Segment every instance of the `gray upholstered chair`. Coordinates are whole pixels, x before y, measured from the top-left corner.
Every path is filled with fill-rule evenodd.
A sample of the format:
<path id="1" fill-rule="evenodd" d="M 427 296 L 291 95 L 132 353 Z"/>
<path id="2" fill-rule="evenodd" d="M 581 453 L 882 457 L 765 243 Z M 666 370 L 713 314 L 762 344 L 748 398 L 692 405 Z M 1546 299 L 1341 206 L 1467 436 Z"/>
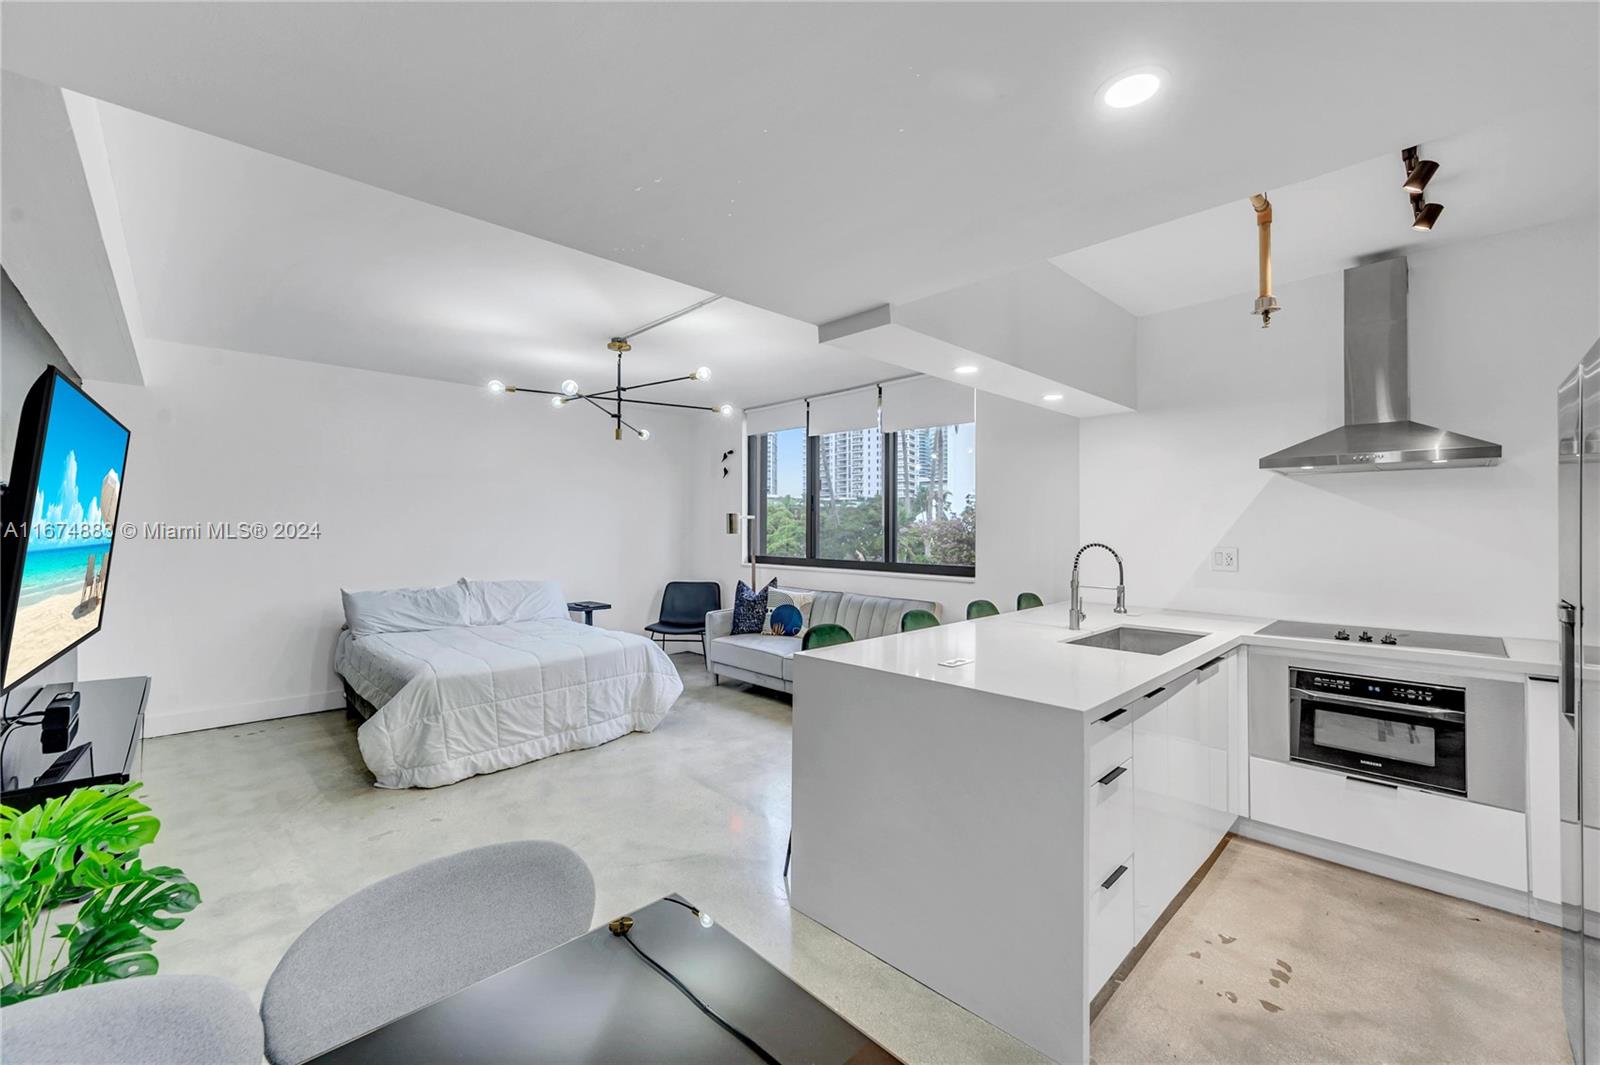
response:
<path id="1" fill-rule="evenodd" d="M 428 862 L 361 889 L 317 919 L 291 946 L 268 981 L 261 1004 L 268 1060 L 275 1065 L 294 1065 L 590 930 L 595 896 L 592 876 L 582 859 L 567 847 L 548 841 L 520 841 L 481 847 Z"/>
<path id="2" fill-rule="evenodd" d="M 21 1002 L 0 1010 L 5 1065 L 83 1065 L 87 1063 L 117 1063 L 121 1065 L 260 1065 L 264 1033 L 251 998 L 240 988 L 212 976 L 154 975 L 94 984 Z"/>

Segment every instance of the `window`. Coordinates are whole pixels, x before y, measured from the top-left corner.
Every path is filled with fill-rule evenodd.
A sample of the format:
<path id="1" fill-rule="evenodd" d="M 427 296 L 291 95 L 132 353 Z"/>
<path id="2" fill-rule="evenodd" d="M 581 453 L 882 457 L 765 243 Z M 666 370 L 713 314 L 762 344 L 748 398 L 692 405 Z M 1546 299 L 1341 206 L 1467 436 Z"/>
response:
<path id="1" fill-rule="evenodd" d="M 882 433 L 875 429 L 848 430 L 809 437 L 798 427 L 749 437 L 750 500 L 757 517 L 756 559 L 763 562 L 965 576 L 974 574 L 976 553 L 975 422 Z"/>
<path id="2" fill-rule="evenodd" d="M 803 427 L 768 433 L 758 439 L 761 462 L 752 464 L 752 470 L 760 468 L 762 480 L 758 555 L 800 560 L 807 556 L 808 497 L 807 440 Z"/>
<path id="3" fill-rule="evenodd" d="M 976 547 L 975 424 L 968 424 L 903 430 L 893 435 L 895 442 L 895 540 L 897 562 L 921 565 L 974 566 Z"/>
<path id="4" fill-rule="evenodd" d="M 817 558 L 826 560 L 883 563 L 885 543 L 883 437 L 875 428 L 833 433 L 816 437 L 817 467 Z"/>

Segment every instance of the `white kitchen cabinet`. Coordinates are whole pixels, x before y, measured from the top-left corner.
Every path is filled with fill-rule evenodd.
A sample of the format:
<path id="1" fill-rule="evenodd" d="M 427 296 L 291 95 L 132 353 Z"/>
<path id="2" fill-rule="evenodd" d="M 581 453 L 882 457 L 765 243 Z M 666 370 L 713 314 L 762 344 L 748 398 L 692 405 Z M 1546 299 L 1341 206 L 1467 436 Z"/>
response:
<path id="1" fill-rule="evenodd" d="M 1113 863 L 1111 867 L 1096 874 L 1088 887 L 1088 988 L 1091 995 L 1104 985 L 1137 942 L 1133 916 L 1135 871 L 1133 867 L 1134 859 L 1131 853 Z"/>
<path id="2" fill-rule="evenodd" d="M 1171 695 L 1136 719 L 1133 725 L 1134 852 L 1139 862 L 1134 879 L 1134 938 L 1143 936 L 1232 827 L 1229 780 L 1230 725 L 1233 718 L 1233 667 L 1231 659 L 1222 659 L 1177 682 Z"/>
<path id="3" fill-rule="evenodd" d="M 1088 777 L 1093 782 L 1113 767 L 1126 761 L 1132 754 L 1131 711 L 1125 711 L 1121 714 L 1108 716 L 1090 724 L 1088 729 L 1089 763 Z"/>
<path id="4" fill-rule="evenodd" d="M 1089 785 L 1089 860 L 1087 871 L 1090 880 L 1098 883 L 1111 873 L 1134 849 L 1134 816 L 1132 758 L 1108 770 Z"/>
<path id="5" fill-rule="evenodd" d="M 1528 753 L 1527 792 L 1526 798 L 1528 831 L 1529 889 L 1537 900 L 1558 905 L 1561 899 L 1560 745 L 1560 729 L 1567 726 L 1559 708 L 1559 684 L 1531 678 L 1527 684 L 1525 704 L 1525 731 Z"/>
<path id="6" fill-rule="evenodd" d="M 1142 859 L 1133 894 L 1134 939 L 1142 937 L 1165 907 L 1169 895 L 1162 895 L 1162 887 L 1172 880 L 1171 869 L 1176 867 L 1175 855 L 1179 804 L 1172 795 L 1171 744 L 1169 733 L 1169 710 L 1178 702 L 1180 711 L 1187 702 L 1185 689 L 1144 713 L 1132 726 L 1134 775 L 1134 851 Z"/>
<path id="7" fill-rule="evenodd" d="M 1528 878 L 1525 819 L 1524 814 L 1429 791 L 1372 782 L 1323 769 L 1252 756 L 1251 763 L 1251 819 L 1397 859 L 1522 891 L 1527 890 Z"/>
<path id="8" fill-rule="evenodd" d="M 1227 770 L 1228 812 L 1236 817 L 1249 817 L 1249 709 L 1248 696 L 1249 652 L 1247 648 L 1241 648 L 1226 658 L 1225 667 L 1229 675 L 1227 681 L 1228 711 L 1228 766 Z"/>

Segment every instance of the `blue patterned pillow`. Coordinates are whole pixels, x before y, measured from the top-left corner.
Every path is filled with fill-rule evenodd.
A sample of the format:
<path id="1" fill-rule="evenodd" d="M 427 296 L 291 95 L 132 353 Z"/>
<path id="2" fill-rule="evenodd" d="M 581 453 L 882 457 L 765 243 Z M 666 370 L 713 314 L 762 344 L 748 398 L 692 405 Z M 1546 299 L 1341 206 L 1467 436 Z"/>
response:
<path id="1" fill-rule="evenodd" d="M 792 637 L 800 633 L 804 620 L 800 609 L 791 603 L 783 603 L 773 608 L 769 616 L 771 634 Z"/>
<path id="2" fill-rule="evenodd" d="M 767 612 L 768 593 L 776 584 L 776 577 L 757 593 L 741 580 L 737 582 L 733 611 L 732 634 L 757 634 L 762 632 Z"/>

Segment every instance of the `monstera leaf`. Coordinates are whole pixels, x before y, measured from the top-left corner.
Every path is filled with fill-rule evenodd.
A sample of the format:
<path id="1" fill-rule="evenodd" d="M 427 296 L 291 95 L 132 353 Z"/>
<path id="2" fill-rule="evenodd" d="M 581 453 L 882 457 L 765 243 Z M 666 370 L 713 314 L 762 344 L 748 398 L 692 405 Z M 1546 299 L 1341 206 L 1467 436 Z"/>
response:
<path id="1" fill-rule="evenodd" d="M 179 870 L 166 866 L 145 868 L 138 856 L 141 848 L 155 839 L 161 825 L 137 795 L 140 783 L 80 789 L 24 812 L 0 806 L 0 950 L 9 980 L 0 990 L 0 1006 L 63 989 L 157 971 L 151 932 L 174 929 L 201 902 L 197 887 Z M 77 910 L 49 936 L 48 930 L 56 910 L 77 903 Z"/>

